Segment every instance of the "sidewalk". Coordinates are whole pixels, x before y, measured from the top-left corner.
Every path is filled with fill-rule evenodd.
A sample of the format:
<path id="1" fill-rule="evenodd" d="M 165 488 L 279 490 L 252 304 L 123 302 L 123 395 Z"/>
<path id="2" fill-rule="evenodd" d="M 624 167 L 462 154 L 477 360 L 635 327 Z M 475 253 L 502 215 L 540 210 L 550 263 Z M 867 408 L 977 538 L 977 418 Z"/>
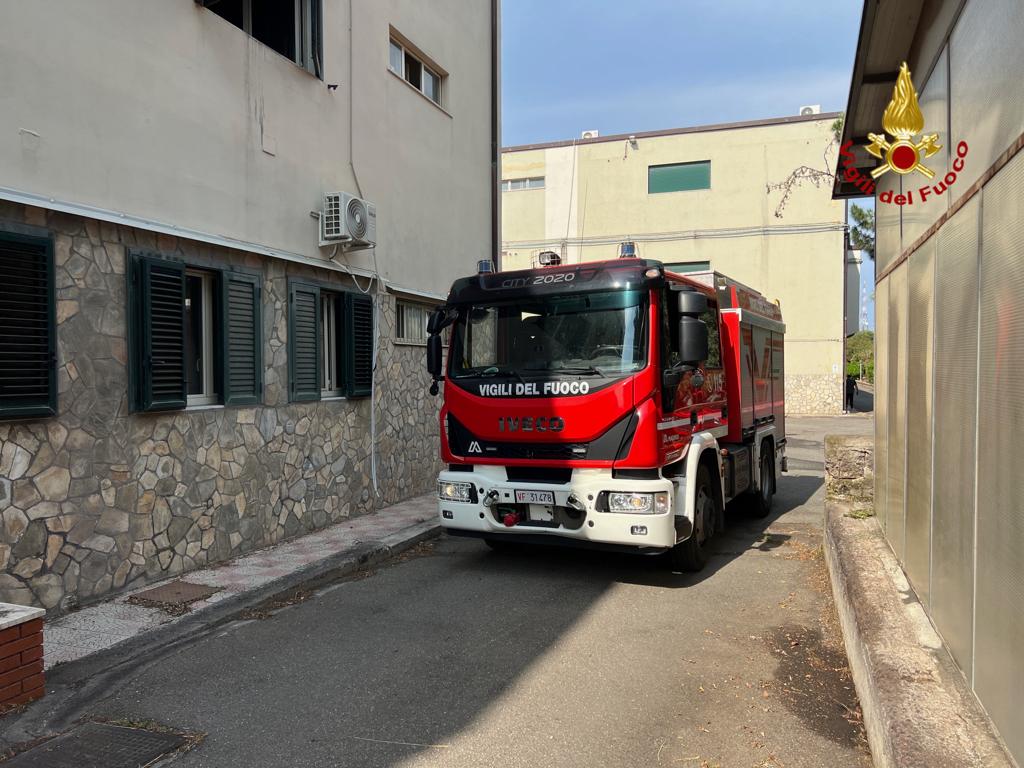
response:
<path id="1" fill-rule="evenodd" d="M 990 720 L 953 661 L 891 549 L 873 512 L 873 441 L 869 437 L 826 436 L 825 556 L 854 682 L 860 702 L 875 768 L 898 768 L 902 766 L 1008 768 L 1013 765 Z"/>
<path id="2" fill-rule="evenodd" d="M 330 571 L 352 571 L 364 565 L 385 559 L 435 534 L 438 530 L 435 496 L 427 494 L 233 560 L 144 587 L 47 622 L 44 629 L 45 668 L 85 658 L 136 641 L 156 639 L 158 632 L 172 634 L 184 623 L 194 624 L 229 610 L 240 610 Z M 189 604 L 187 612 L 176 616 L 158 607 L 149 607 L 129 601 L 132 596 L 160 586 L 179 582 L 216 589 L 213 594 Z"/>

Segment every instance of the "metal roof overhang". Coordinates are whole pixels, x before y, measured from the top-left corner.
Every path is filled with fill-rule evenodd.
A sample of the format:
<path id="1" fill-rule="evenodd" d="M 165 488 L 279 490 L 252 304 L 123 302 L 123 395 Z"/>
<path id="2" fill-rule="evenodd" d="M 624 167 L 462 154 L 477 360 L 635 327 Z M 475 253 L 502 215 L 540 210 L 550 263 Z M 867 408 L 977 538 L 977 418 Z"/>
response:
<path id="1" fill-rule="evenodd" d="M 882 116 L 890 99 L 901 63 L 909 58 L 922 10 L 929 0 L 865 0 L 840 146 L 851 140 L 856 158 L 853 164 L 864 176 L 877 166 L 878 161 L 864 150 L 864 145 L 868 143 L 867 133 L 880 131 Z M 864 192 L 844 179 L 842 157 L 834 182 L 832 199 L 841 199 L 865 196 Z"/>

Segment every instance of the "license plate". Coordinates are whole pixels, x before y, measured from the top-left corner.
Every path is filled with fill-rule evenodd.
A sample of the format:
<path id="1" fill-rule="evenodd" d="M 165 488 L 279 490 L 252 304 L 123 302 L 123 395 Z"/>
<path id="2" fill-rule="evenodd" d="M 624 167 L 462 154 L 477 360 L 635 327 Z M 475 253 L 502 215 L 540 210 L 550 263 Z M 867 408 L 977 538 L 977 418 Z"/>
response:
<path id="1" fill-rule="evenodd" d="M 554 505 L 554 493 L 550 491 L 522 490 L 516 490 L 516 502 L 530 504 Z"/>

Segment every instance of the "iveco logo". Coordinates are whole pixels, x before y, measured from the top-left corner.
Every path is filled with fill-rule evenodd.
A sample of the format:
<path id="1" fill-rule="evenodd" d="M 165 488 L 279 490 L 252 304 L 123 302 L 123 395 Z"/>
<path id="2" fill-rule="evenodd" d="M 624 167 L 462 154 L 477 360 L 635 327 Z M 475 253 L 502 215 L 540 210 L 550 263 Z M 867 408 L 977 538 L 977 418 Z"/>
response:
<path id="1" fill-rule="evenodd" d="M 559 432 L 563 430 L 565 426 L 563 418 L 557 417 L 498 417 L 498 427 L 500 432 L 514 432 L 518 431 L 527 432 L 533 431 L 542 432 L 546 431 Z"/>

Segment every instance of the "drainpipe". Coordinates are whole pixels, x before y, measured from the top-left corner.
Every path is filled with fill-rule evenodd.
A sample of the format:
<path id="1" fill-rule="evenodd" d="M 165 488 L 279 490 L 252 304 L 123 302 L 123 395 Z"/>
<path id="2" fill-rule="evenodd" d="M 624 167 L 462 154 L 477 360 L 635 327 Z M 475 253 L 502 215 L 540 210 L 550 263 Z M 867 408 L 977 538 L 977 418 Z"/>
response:
<path id="1" fill-rule="evenodd" d="M 499 188 L 500 182 L 500 0 L 491 0 L 491 170 L 491 235 L 492 255 L 496 271 L 500 271 L 502 267 L 501 263 L 500 242 L 501 229 Z"/>
<path id="2" fill-rule="evenodd" d="M 849 228 L 849 209 L 850 203 L 847 198 L 844 205 L 845 211 L 845 226 L 843 232 L 843 252 L 842 256 L 843 292 L 842 300 L 843 304 L 842 355 L 841 370 L 841 395 L 844 412 L 846 407 L 846 387 L 845 383 L 847 373 L 846 369 L 847 341 L 848 308 L 847 304 L 848 290 L 848 267 L 847 260 L 850 247 Z"/>

